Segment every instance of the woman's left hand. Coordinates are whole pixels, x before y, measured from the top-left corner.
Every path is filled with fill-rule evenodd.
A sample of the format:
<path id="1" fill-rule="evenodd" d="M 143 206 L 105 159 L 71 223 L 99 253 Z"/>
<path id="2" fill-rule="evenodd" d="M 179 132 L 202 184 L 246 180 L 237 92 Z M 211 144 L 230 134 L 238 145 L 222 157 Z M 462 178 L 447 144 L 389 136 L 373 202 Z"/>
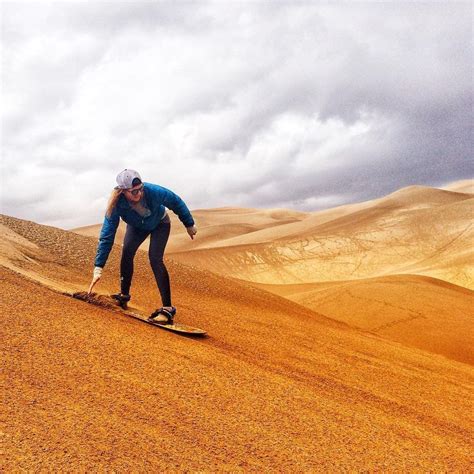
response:
<path id="1" fill-rule="evenodd" d="M 188 233 L 192 240 L 193 238 L 194 240 L 194 235 L 196 235 L 197 231 L 197 229 L 195 225 L 188 227 L 186 229 Z"/>
<path id="2" fill-rule="evenodd" d="M 104 270 L 100 267 L 95 267 L 94 269 L 92 282 L 91 283 L 89 287 L 88 294 L 90 294 L 91 293 L 93 288 L 95 285 L 100 279 L 102 275 L 102 270 Z"/>

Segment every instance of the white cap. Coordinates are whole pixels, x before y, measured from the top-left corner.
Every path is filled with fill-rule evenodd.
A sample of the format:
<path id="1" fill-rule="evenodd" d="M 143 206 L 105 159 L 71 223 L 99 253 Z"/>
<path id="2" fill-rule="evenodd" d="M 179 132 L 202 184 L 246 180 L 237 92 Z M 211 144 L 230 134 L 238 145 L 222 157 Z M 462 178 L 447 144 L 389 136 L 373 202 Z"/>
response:
<path id="1" fill-rule="evenodd" d="M 140 180 L 141 183 L 141 178 L 140 174 L 136 171 L 131 169 L 125 169 L 119 173 L 116 178 L 116 181 L 120 189 L 129 189 L 133 187 L 133 182 L 136 178 Z"/>

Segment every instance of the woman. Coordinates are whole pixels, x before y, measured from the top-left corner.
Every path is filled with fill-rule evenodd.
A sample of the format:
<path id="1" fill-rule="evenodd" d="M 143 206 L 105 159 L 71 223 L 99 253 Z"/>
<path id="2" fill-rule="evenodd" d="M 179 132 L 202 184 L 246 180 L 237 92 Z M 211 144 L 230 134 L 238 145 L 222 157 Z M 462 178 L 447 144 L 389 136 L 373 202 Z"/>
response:
<path id="1" fill-rule="evenodd" d="M 193 240 L 197 230 L 192 216 L 186 205 L 180 197 L 168 189 L 151 183 L 143 183 L 138 172 L 130 169 L 126 169 L 119 173 L 116 179 L 118 186 L 114 188 L 108 204 L 99 239 L 92 282 L 89 289 L 89 294 L 94 285 L 101 277 L 103 269 L 113 245 L 120 218 L 124 220 L 127 224 L 123 245 L 120 268 L 121 292 L 111 296 L 125 309 L 130 298 L 129 292 L 133 273 L 133 261 L 136 252 L 148 235 L 150 235 L 149 258 L 154 275 L 161 295 L 163 306 L 154 312 L 148 319 L 161 323 L 172 324 L 177 309 L 171 305 L 171 296 L 169 275 L 163 260 L 164 251 L 169 237 L 171 224 L 165 206 L 177 214 Z"/>

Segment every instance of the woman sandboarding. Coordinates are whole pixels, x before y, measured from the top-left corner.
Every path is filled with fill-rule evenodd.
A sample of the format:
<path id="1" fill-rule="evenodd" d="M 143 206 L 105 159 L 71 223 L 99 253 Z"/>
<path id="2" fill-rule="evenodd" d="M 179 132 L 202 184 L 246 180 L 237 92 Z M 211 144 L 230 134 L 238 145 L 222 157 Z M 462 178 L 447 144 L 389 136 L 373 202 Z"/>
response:
<path id="1" fill-rule="evenodd" d="M 176 313 L 176 309 L 171 303 L 171 295 L 169 274 L 163 260 L 164 251 L 170 234 L 171 223 L 166 208 L 173 210 L 186 228 L 191 240 L 197 232 L 193 217 L 182 199 L 172 191 L 159 185 L 143 182 L 138 172 L 130 169 L 126 169 L 119 173 L 116 179 L 118 185 L 114 189 L 109 200 L 99 239 L 92 282 L 89 288 L 89 293 L 101 277 L 103 269 L 113 245 L 120 218 L 127 223 L 120 265 L 121 292 L 111 296 L 125 309 L 130 298 L 130 289 L 133 273 L 133 263 L 136 252 L 145 239 L 150 235 L 149 258 L 161 297 L 163 306 L 155 311 L 148 320 L 162 324 L 173 324 L 173 319 Z"/>

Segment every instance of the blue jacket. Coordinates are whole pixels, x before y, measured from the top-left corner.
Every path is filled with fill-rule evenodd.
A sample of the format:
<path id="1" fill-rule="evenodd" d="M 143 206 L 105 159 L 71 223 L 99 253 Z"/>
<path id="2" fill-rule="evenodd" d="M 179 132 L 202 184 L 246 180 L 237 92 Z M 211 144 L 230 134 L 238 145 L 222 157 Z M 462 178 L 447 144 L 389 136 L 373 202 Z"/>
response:
<path id="1" fill-rule="evenodd" d="M 100 233 L 99 242 L 95 259 L 95 266 L 100 267 L 104 267 L 114 242 L 116 232 L 121 217 L 128 224 L 139 229 L 146 230 L 151 232 L 158 226 L 166 211 L 165 206 L 173 211 L 179 218 L 186 228 L 194 225 L 194 220 L 189 210 L 184 202 L 180 197 L 170 190 L 159 185 L 148 183 L 144 183 L 144 194 L 147 205 L 151 212 L 151 216 L 143 217 L 133 210 L 124 195 L 121 195 L 110 217 L 105 216 L 102 228 Z"/>

